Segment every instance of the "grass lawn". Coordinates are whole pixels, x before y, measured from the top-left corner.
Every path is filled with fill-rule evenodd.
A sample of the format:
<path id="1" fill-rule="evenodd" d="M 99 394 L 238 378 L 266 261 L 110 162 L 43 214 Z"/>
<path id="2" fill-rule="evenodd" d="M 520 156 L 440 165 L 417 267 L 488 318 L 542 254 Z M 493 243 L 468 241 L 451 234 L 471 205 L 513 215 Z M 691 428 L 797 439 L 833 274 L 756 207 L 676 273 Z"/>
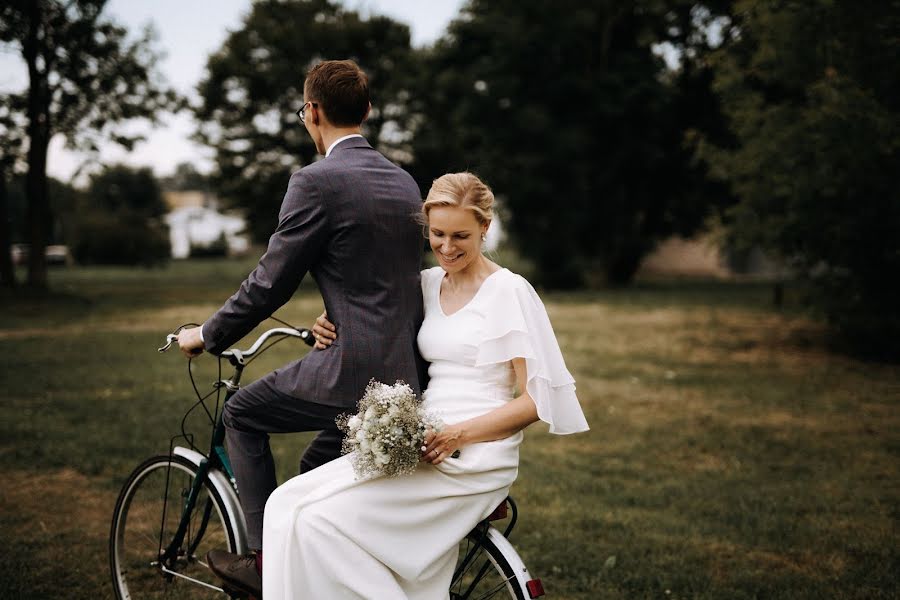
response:
<path id="1" fill-rule="evenodd" d="M 543 295 L 592 429 L 589 433 L 566 437 L 551 436 L 540 423 L 528 429 L 518 483 L 512 488 L 522 514 L 512 538 L 534 575 L 542 578 L 549 599 L 692 598 L 897 598 L 900 594 L 900 456 L 900 368 L 855 361 L 823 350 L 821 326 L 795 312 L 774 312 L 768 305 L 770 289 L 758 284 L 655 282 L 620 291 Z M 192 398 L 184 361 L 178 353 L 157 354 L 165 334 L 180 323 L 204 320 L 238 286 L 253 262 L 212 260 L 176 263 L 159 270 L 78 268 L 50 272 L 54 294 L 48 298 L 0 296 L 0 470 L 0 598 L 111 598 L 107 563 L 107 529 L 120 484 L 141 458 L 166 451 Z M 322 308 L 314 287 L 306 284 L 277 315 L 295 324 L 309 324 Z M 289 435 L 273 440 L 282 480 L 294 474 L 308 435 Z M 301 343 L 286 340 L 247 370 L 245 383 L 307 351 Z M 194 360 L 197 381 L 206 386 L 216 378 L 215 359 Z"/>

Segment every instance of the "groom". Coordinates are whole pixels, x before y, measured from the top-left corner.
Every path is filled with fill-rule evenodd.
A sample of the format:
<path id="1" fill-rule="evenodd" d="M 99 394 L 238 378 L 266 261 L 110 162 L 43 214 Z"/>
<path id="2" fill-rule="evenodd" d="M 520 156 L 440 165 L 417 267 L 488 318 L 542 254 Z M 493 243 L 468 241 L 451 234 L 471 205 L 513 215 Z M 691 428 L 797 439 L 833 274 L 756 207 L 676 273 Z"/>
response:
<path id="1" fill-rule="evenodd" d="M 373 149 L 359 132 L 370 108 L 367 77 L 353 61 L 325 61 L 310 69 L 304 84 L 304 104 L 297 113 L 323 158 L 292 174 L 280 211 L 278 224 L 258 265 L 229 300 L 200 327 L 182 331 L 177 338 L 182 351 L 190 357 L 205 350 L 217 355 L 231 346 L 291 298 L 307 271 L 316 279 L 330 321 L 334 323 L 340 336 L 328 349 L 314 351 L 238 391 L 223 409 L 227 443 L 247 524 L 250 555 L 240 556 L 222 551 L 209 552 L 209 565 L 231 588 L 259 596 L 261 591 L 261 559 L 263 512 L 267 498 L 277 485 L 268 433 L 322 430 L 301 458 L 301 471 L 309 470 L 340 456 L 341 435 L 333 421 L 338 414 L 354 408 L 371 378 L 390 383 L 404 379 L 419 394 L 422 363 L 416 351 L 416 335 L 422 319 L 422 301 L 419 274 L 424 238 L 413 216 L 421 210 L 421 192 L 411 176 Z"/>

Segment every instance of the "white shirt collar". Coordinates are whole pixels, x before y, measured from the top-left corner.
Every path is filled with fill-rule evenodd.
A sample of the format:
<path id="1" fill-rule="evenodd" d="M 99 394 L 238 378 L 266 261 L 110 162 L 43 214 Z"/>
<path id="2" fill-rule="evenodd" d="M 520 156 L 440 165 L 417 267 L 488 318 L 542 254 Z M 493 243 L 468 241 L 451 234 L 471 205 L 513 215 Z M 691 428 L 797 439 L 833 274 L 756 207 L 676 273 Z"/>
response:
<path id="1" fill-rule="evenodd" d="M 328 157 L 336 145 L 345 140 L 356 137 L 364 137 L 360 134 L 350 134 L 339 138 L 332 143 L 328 148 L 326 152 L 325 156 Z"/>

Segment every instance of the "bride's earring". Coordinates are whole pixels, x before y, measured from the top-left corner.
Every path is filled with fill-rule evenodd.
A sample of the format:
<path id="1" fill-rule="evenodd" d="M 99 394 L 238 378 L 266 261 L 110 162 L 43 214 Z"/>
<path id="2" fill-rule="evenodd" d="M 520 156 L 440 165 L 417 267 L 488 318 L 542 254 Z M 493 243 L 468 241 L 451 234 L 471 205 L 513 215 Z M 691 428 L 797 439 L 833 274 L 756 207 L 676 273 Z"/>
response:
<path id="1" fill-rule="evenodd" d="M 486 233 L 483 232 L 481 236 L 481 241 L 484 242 L 486 241 Z"/>

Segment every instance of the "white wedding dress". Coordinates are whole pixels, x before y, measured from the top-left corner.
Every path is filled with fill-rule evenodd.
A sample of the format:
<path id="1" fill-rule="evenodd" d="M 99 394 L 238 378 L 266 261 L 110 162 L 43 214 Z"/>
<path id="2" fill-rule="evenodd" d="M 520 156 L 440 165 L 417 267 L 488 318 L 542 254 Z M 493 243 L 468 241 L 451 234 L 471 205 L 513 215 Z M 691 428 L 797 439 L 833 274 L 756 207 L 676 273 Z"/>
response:
<path id="1" fill-rule="evenodd" d="M 399 477 L 358 480 L 346 456 L 288 481 L 272 494 L 265 508 L 263 543 L 263 588 L 265 600 L 327 600 L 350 599 L 383 600 L 439 600 L 449 598 L 448 590 L 457 557 L 458 542 L 506 497 L 518 470 L 518 448 L 524 434 L 520 432 L 505 439 L 464 446 L 458 458 L 448 458 L 436 467 L 422 462 L 414 474 Z M 468 304 L 449 316 L 442 311 L 439 296 L 444 271 L 437 267 L 421 272 L 426 316 L 418 336 L 419 349 L 429 364 L 429 386 L 423 396 L 425 405 L 450 424 L 488 413 L 513 398 L 514 375 L 511 358 L 525 357 L 528 374 L 527 389 L 537 405 L 539 417 L 556 433 L 571 433 L 588 429 L 574 390 L 574 382 L 566 369 L 542 302 L 526 280 L 504 268 L 491 274 Z"/>

